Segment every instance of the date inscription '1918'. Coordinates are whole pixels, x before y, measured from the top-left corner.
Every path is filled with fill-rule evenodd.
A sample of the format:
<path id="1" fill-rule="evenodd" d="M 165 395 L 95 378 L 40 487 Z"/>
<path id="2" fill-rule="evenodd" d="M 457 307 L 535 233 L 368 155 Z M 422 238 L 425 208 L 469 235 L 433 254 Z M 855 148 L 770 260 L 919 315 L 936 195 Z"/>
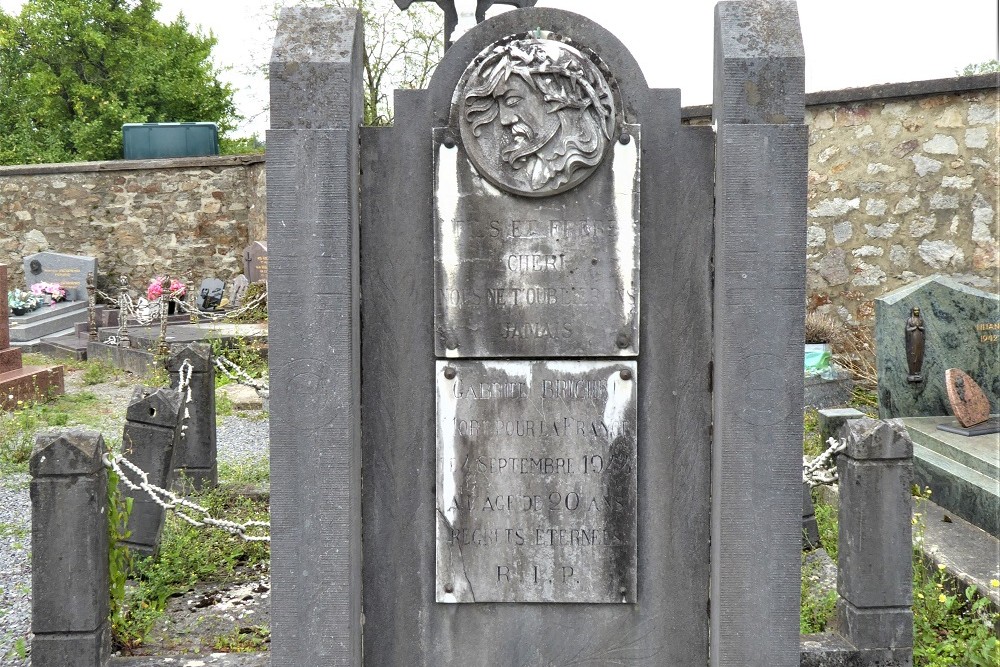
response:
<path id="1" fill-rule="evenodd" d="M 438 602 L 554 602 L 627 603 L 636 601 L 636 364 L 632 361 L 437 361 L 437 557 L 436 598 Z"/>

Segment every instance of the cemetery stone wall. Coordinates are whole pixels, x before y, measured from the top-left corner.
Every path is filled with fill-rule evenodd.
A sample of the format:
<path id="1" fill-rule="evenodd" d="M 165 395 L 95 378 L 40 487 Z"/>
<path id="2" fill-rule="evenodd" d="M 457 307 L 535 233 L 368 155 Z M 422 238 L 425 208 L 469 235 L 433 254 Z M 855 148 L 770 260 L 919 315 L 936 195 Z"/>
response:
<path id="1" fill-rule="evenodd" d="M 124 273 L 134 285 L 145 285 L 155 273 L 168 273 L 198 282 L 209 276 L 229 280 L 243 271 L 241 250 L 253 241 L 265 239 L 264 155 L 234 156 L 13 166 L 0 167 L 0 261 L 11 266 L 11 285 L 24 284 L 22 258 L 43 251 L 96 256 L 102 273 L 115 277 Z"/>
<path id="2" fill-rule="evenodd" d="M 958 282 L 990 292 L 1000 291 L 998 244 L 998 105 L 1000 101 L 996 75 L 982 75 L 807 94 L 805 119 L 810 128 L 807 233 L 807 283 L 809 307 L 853 323 L 873 318 L 873 299 L 928 275 L 943 274 Z M 694 125 L 709 121 L 710 110 L 706 107 L 685 108 L 686 121 Z"/>

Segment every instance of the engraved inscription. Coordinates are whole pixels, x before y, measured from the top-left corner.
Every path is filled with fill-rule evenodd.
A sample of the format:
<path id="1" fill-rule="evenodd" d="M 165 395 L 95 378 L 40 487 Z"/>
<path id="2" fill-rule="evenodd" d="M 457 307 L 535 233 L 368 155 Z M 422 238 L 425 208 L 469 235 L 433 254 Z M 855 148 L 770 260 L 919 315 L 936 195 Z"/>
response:
<path id="1" fill-rule="evenodd" d="M 436 153 L 435 233 L 437 354 L 450 357 L 485 356 L 633 356 L 638 353 L 639 261 L 638 207 L 639 127 L 629 126 L 635 140 L 615 146 L 613 158 L 591 178 L 575 190 L 542 200 L 500 196 L 474 174 L 461 146 L 449 148 L 438 142 Z M 439 141 L 445 131 L 435 131 Z"/>
<path id="2" fill-rule="evenodd" d="M 977 337 L 980 343 L 995 343 L 1000 341 L 1000 322 L 983 322 L 975 324 L 975 329 L 977 333 Z"/>
<path id="3" fill-rule="evenodd" d="M 547 196 L 573 187 L 589 176 L 606 154 L 617 125 L 615 94 L 601 70 L 606 68 L 597 55 L 584 48 L 571 46 L 556 34 L 539 32 L 529 37 L 512 36 L 489 46 L 472 63 L 459 84 L 454 97 L 462 139 L 477 170 L 494 185 L 515 194 L 530 196 Z"/>
<path id="4" fill-rule="evenodd" d="M 521 362 L 439 361 L 437 365 L 437 602 L 482 602 L 487 601 L 624 603 L 636 601 L 636 413 L 635 362 L 588 362 L 525 361 Z"/>

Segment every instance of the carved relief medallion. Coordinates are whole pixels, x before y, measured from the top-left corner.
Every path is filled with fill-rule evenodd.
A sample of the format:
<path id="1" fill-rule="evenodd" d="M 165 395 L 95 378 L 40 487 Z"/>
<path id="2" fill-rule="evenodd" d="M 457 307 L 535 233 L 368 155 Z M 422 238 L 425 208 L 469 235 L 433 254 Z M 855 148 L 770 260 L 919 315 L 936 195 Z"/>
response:
<path id="1" fill-rule="evenodd" d="M 596 54 L 582 47 L 569 45 L 550 33 L 538 32 L 528 36 L 514 36 L 493 44 L 478 55 L 466 71 L 456 90 L 453 103 L 465 151 L 478 172 L 494 185 L 511 193 L 534 197 L 547 196 L 570 189 L 586 179 L 601 162 L 612 146 L 618 124 L 616 94 L 602 70 L 607 70 Z"/>

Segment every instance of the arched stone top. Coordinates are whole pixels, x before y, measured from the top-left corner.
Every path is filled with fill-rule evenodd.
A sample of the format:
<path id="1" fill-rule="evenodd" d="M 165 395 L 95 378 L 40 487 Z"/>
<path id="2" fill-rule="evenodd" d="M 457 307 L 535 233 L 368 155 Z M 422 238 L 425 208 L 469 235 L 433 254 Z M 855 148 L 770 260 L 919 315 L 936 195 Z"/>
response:
<path id="1" fill-rule="evenodd" d="M 546 8 L 528 8 L 501 14 L 478 25 L 467 33 L 447 51 L 435 71 L 428 89 L 431 96 L 435 125 L 447 125 L 453 93 L 467 66 L 480 52 L 494 42 L 509 35 L 529 32 L 538 29 L 555 32 L 589 48 L 599 55 L 613 74 L 621 93 L 626 123 L 638 122 L 648 88 L 645 76 L 629 50 L 615 35 L 586 17 L 569 11 Z"/>

